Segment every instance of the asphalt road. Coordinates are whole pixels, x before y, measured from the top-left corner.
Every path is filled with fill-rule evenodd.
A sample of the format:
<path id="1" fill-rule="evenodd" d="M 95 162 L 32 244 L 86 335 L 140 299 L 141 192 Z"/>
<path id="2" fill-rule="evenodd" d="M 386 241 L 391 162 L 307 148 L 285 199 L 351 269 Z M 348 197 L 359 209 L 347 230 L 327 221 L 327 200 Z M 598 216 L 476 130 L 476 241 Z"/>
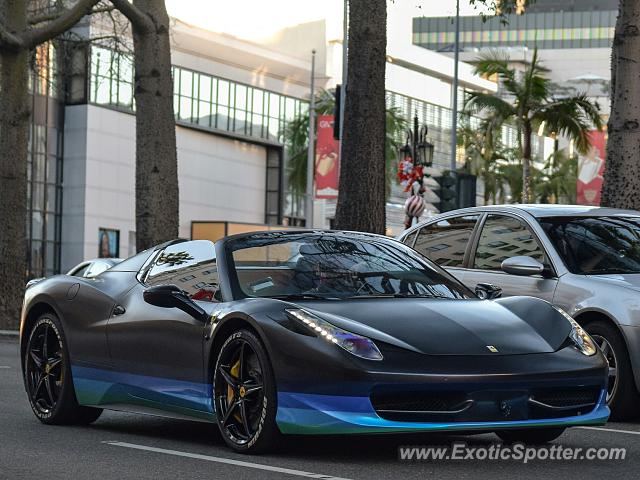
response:
<path id="1" fill-rule="evenodd" d="M 640 471 L 640 423 L 611 423 L 602 429 L 572 429 L 554 443 L 567 447 L 591 448 L 622 447 L 627 448 L 625 460 L 600 461 L 533 460 L 526 464 L 521 461 L 473 460 L 448 460 L 409 462 L 398 460 L 398 447 L 405 445 L 441 446 L 464 440 L 470 447 L 488 447 L 498 439 L 492 435 L 465 437 L 434 436 L 430 435 L 321 438 L 290 438 L 282 447 L 280 453 L 260 456 L 244 456 L 233 453 L 226 448 L 215 426 L 106 411 L 95 424 L 87 427 L 55 427 L 42 425 L 31 413 L 23 388 L 19 364 L 17 342 L 0 338 L 0 479 L 29 478 L 65 479 L 194 479 L 231 478 L 238 480 L 245 478 L 326 478 L 335 477 L 351 479 L 392 478 L 484 479 L 511 478 L 590 478 L 637 479 Z"/>

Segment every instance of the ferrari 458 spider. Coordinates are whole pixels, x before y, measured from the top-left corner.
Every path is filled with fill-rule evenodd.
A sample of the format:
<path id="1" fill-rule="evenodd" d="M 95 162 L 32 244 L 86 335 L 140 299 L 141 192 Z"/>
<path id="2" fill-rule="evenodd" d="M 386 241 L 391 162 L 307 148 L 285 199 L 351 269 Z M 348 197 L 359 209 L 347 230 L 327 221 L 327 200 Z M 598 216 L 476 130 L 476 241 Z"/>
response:
<path id="1" fill-rule="evenodd" d="M 505 441 L 546 442 L 558 437 L 567 426 L 605 424 L 610 411 L 606 405 L 607 362 L 588 335 L 566 313 L 541 300 L 525 297 L 497 298 L 497 289 L 481 285 L 480 298 L 435 264 L 403 244 L 381 236 L 331 231 L 247 233 L 216 241 L 172 241 L 135 255 L 94 278 L 55 276 L 27 288 L 21 324 L 21 349 L 25 385 L 34 414 L 45 424 L 91 423 L 107 408 L 217 423 L 228 446 L 240 452 L 258 452 L 274 447 L 282 434 L 346 434 L 435 431 L 494 432 Z"/>

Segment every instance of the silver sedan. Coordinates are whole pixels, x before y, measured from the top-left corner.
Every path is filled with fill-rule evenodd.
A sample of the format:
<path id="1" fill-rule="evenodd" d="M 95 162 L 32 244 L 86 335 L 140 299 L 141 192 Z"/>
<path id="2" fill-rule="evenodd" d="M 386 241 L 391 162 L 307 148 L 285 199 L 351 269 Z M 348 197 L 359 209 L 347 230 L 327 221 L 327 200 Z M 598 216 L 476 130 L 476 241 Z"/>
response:
<path id="1" fill-rule="evenodd" d="M 528 295 L 544 299 L 566 311 L 589 332 L 610 362 L 608 398 L 613 418 L 620 420 L 636 416 L 640 410 L 640 212 L 635 211 L 579 206 L 537 205 L 481 206 L 458 210 L 435 216 L 404 232 L 399 239 L 442 266 L 481 296 L 490 297 L 499 295 L 501 288 L 503 296 Z"/>

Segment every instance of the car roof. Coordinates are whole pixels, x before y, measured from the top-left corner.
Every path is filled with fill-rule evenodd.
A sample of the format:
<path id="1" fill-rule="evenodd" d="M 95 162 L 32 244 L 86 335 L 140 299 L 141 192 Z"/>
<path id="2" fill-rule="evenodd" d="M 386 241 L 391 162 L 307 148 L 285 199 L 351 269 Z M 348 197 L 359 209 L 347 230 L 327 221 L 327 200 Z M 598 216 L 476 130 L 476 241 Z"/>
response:
<path id="1" fill-rule="evenodd" d="M 519 212 L 525 212 L 537 218 L 550 217 L 607 216 L 640 216 L 640 211 L 591 206 L 577 205 L 536 204 L 514 204 L 512 205 L 495 205 L 474 207 L 446 212 L 447 215 L 461 213 L 486 211 Z"/>

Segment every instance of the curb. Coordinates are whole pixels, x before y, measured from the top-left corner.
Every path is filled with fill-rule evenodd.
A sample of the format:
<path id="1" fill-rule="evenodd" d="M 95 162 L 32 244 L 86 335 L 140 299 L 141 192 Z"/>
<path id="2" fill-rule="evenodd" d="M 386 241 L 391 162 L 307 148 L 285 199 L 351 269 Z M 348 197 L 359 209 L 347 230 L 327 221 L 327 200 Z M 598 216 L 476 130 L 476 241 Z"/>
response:
<path id="1" fill-rule="evenodd" d="M 6 339 L 17 340 L 19 336 L 19 332 L 16 330 L 17 331 L 11 330 L 0 330 L 0 339 Z"/>

